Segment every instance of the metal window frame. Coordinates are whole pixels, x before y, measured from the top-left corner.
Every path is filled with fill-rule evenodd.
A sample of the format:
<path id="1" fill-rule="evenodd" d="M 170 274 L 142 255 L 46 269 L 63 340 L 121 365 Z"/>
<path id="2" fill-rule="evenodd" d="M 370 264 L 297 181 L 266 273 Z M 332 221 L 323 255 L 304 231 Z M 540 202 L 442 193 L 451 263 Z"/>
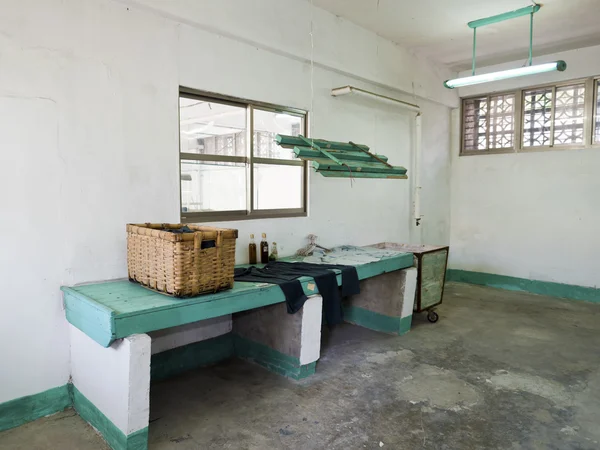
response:
<path id="1" fill-rule="evenodd" d="M 590 114 L 590 131 L 591 147 L 600 147 L 600 140 L 598 141 L 595 140 L 596 128 L 596 122 L 600 116 L 600 112 L 597 106 L 600 98 L 600 77 L 594 77 L 589 80 L 593 87 L 592 96 L 593 96 L 592 103 L 592 114 Z"/>
<path id="2" fill-rule="evenodd" d="M 469 156 L 487 154 L 496 154 L 515 153 L 517 147 L 516 136 L 518 135 L 515 132 L 518 125 L 517 118 L 517 107 L 520 107 L 520 101 L 515 91 L 510 90 L 506 91 L 502 91 L 485 94 L 475 95 L 461 98 L 461 109 L 460 113 L 461 119 L 461 128 L 460 139 L 461 139 L 459 156 Z M 514 96 L 513 115 L 513 133 L 515 133 L 513 137 L 513 147 L 497 148 L 489 148 L 490 142 L 490 106 L 492 97 L 498 97 L 511 94 Z M 483 99 L 484 97 L 487 101 L 488 106 L 487 110 L 486 131 L 486 138 L 487 148 L 484 150 L 464 150 L 464 135 L 465 131 L 464 120 L 465 108 L 464 110 L 465 101 L 475 99 Z"/>
<path id="3" fill-rule="evenodd" d="M 513 90 L 501 91 L 463 97 L 461 99 L 461 131 L 460 136 L 461 140 L 459 156 L 465 156 L 512 153 L 527 153 L 545 151 L 567 150 L 600 149 L 600 141 L 594 142 L 596 116 L 600 118 L 600 111 L 596 110 L 595 106 L 599 97 L 600 85 L 600 75 L 591 77 L 579 78 L 553 83 L 547 83 L 529 86 Z M 515 120 L 513 144 L 513 149 L 464 151 L 464 104 L 465 100 L 481 98 L 488 98 L 488 103 L 490 97 L 505 95 L 511 93 L 515 95 Z M 580 144 L 554 144 L 554 129 L 555 119 L 554 115 L 556 98 L 556 89 L 562 87 L 584 83 L 585 87 L 584 110 L 584 142 Z M 523 122 L 525 102 L 524 97 L 526 91 L 543 88 L 552 88 L 553 94 L 551 116 L 551 132 L 550 137 L 551 145 L 527 147 L 523 146 L 524 133 Z"/>
<path id="4" fill-rule="evenodd" d="M 551 88 L 552 92 L 551 124 L 550 135 L 550 145 L 526 147 L 520 147 L 518 151 L 524 153 L 541 151 L 562 150 L 578 150 L 591 147 L 591 140 L 588 132 L 589 128 L 589 80 L 592 78 L 579 78 L 561 82 L 538 85 L 521 89 L 521 98 L 523 99 L 526 91 L 534 89 Z M 584 142 L 580 144 L 555 144 L 554 142 L 556 99 L 556 94 L 557 88 L 568 86 L 578 85 L 576 84 L 583 84 L 585 89 L 584 106 L 584 125 L 583 136 Z M 521 116 L 519 121 L 522 125 L 524 110 L 524 101 L 522 101 Z M 522 130 L 521 139 L 523 139 L 524 130 Z"/>
<path id="5" fill-rule="evenodd" d="M 295 108 L 239 98 L 205 91 L 201 91 L 180 86 L 178 97 L 202 100 L 239 107 L 246 108 L 246 138 L 247 156 L 207 155 L 181 152 L 181 133 L 179 133 L 179 207 L 181 223 L 193 223 L 247 220 L 273 218 L 307 217 L 308 213 L 308 165 L 305 161 L 254 157 L 254 141 L 253 137 L 254 125 L 254 109 L 270 112 L 290 114 L 301 118 L 303 135 L 308 136 L 309 128 L 308 124 L 309 116 L 308 111 Z M 182 206 L 181 165 L 183 160 L 244 163 L 246 168 L 246 210 L 215 211 L 205 212 L 182 212 Z M 298 208 L 267 209 L 254 209 L 254 164 L 263 164 L 297 166 L 303 168 L 302 181 L 302 206 Z"/>
<path id="6" fill-rule="evenodd" d="M 559 85 L 551 84 L 542 85 L 529 87 L 519 90 L 519 96 L 521 100 L 521 107 L 518 116 L 519 123 L 521 124 L 519 152 L 526 152 L 548 150 L 554 149 L 553 143 L 554 139 L 554 116 L 556 97 L 556 87 Z M 547 89 L 550 88 L 551 90 L 552 99 L 550 111 L 550 145 L 536 146 L 523 146 L 525 130 L 523 126 L 525 111 L 524 112 L 525 104 L 524 98 L 526 92 L 532 90 Z"/>

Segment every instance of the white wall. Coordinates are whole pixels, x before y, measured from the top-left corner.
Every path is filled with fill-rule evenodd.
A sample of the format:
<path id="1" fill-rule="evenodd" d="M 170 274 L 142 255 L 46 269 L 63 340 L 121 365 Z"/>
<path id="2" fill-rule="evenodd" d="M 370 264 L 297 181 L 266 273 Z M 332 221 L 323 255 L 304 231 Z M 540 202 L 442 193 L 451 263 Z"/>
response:
<path id="1" fill-rule="evenodd" d="M 222 1 L 145 1 L 141 8 L 126 0 L 5 0 L 0 8 L 0 105 L 1 187 L 0 206 L 1 272 L 3 276 L 0 323 L 0 351 L 4 370 L 0 370 L 0 403 L 67 383 L 69 375 L 69 339 L 58 286 L 126 276 L 125 224 L 132 222 L 175 222 L 179 221 L 178 138 L 178 87 L 184 86 L 311 110 L 315 137 L 362 142 L 390 157 L 390 162 L 410 167 L 411 116 L 382 105 L 330 97 L 330 88 L 349 84 L 421 103 L 424 109 L 424 224 L 421 232 L 434 243 L 449 242 L 448 136 L 449 116 L 447 105 L 456 105 L 456 94 L 441 89 L 441 82 L 451 74 L 378 37 L 323 11 L 315 10 L 315 45 L 314 102 L 311 93 L 307 3 L 298 0 Z M 288 254 L 304 244 L 307 233 L 317 233 L 324 245 L 410 240 L 409 181 L 357 180 L 353 188 L 349 181 L 311 176 L 309 218 L 227 223 L 240 229 L 238 260 L 244 260 L 248 234 L 266 232 L 280 244 L 280 254 Z M 441 101 L 435 103 L 382 88 L 384 84 Z"/>
<path id="2" fill-rule="evenodd" d="M 459 121 L 455 120 L 452 156 L 452 217 L 450 268 L 499 274 L 531 279 L 594 287 L 600 286 L 600 261 L 597 256 L 600 251 L 598 232 L 600 228 L 600 210 L 599 206 L 600 180 L 596 172 L 600 164 L 600 148 L 577 150 L 559 150 L 512 154 L 486 155 L 458 157 L 459 145 Z M 568 65 L 567 70 L 533 77 L 509 80 L 461 89 L 460 96 L 466 96 L 579 78 L 600 75 L 600 46 L 543 56 L 533 63 L 564 59 Z M 484 71 L 493 71 L 522 65 L 523 60 L 487 68 Z"/>

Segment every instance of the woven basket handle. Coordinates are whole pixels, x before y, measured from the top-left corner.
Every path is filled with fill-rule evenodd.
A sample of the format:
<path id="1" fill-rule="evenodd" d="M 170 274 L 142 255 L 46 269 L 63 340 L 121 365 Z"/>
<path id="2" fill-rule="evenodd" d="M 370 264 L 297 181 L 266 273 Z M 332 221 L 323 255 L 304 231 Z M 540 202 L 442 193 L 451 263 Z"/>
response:
<path id="1" fill-rule="evenodd" d="M 222 271 L 221 255 L 222 251 L 222 231 L 218 229 L 217 233 L 216 244 L 216 265 L 218 273 L 218 278 L 221 279 L 222 275 L 221 273 Z M 215 288 L 215 292 L 217 292 L 220 286 L 216 285 Z"/>
<path id="2" fill-rule="evenodd" d="M 198 231 L 194 233 L 194 250 L 198 251 L 201 250 L 202 243 L 203 239 L 203 233 L 202 231 Z"/>

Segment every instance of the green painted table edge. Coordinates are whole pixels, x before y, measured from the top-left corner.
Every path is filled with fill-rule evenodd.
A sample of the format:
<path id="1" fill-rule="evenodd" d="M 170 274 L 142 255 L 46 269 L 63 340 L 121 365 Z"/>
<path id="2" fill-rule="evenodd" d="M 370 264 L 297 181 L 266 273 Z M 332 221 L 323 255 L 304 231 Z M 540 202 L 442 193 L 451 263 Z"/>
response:
<path id="1" fill-rule="evenodd" d="M 104 347 L 110 346 L 113 341 L 135 334 L 144 333 L 186 324 L 269 305 L 284 302 L 286 297 L 277 285 L 266 285 L 258 283 L 244 283 L 236 282 L 234 289 L 213 294 L 209 294 L 186 299 L 177 299 L 154 292 L 125 280 L 117 280 L 71 287 L 62 286 L 67 321 Z M 123 313 L 106 305 L 89 293 L 101 290 L 112 290 L 120 287 L 135 292 L 141 298 L 156 295 L 164 304 L 158 307 L 137 309 Z M 398 255 L 377 261 L 356 266 L 359 279 L 364 279 L 413 266 L 413 253 L 399 253 Z M 319 294 L 312 277 L 301 277 L 300 280 L 306 295 Z M 341 277 L 339 273 L 337 279 L 341 285 Z"/>

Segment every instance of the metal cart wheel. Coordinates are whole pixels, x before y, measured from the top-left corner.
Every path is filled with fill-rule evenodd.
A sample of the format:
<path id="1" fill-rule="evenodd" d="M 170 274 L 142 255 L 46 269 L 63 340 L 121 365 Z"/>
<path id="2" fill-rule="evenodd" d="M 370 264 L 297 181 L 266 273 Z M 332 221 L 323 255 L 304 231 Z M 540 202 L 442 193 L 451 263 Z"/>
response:
<path id="1" fill-rule="evenodd" d="M 436 323 L 439 319 L 439 315 L 434 310 L 430 310 L 427 314 L 427 319 L 432 323 Z"/>

